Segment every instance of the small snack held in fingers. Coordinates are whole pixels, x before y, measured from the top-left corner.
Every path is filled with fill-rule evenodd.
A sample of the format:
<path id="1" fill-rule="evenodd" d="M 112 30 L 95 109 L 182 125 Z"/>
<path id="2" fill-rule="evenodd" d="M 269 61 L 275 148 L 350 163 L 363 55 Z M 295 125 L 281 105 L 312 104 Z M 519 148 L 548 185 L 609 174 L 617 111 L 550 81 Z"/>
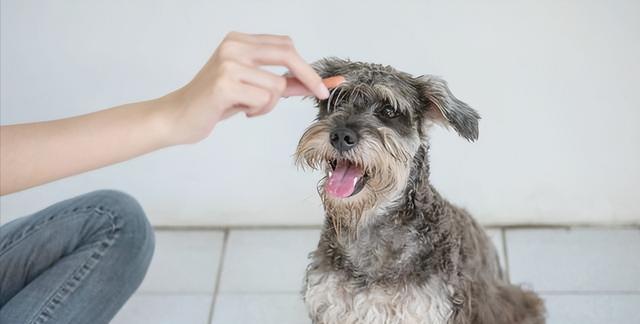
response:
<path id="1" fill-rule="evenodd" d="M 335 88 L 347 80 L 342 76 L 338 75 L 338 76 L 329 77 L 322 80 L 322 81 L 327 88 L 330 89 Z"/>

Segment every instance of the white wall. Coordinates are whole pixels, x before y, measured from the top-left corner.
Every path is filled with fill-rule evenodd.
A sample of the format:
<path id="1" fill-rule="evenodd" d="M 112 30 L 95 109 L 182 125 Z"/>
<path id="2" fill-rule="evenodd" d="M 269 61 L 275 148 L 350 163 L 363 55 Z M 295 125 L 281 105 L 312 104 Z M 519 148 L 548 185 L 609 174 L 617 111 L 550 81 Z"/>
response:
<path id="1" fill-rule="evenodd" d="M 208 57 L 229 30 L 292 35 L 302 55 L 311 61 L 328 55 L 389 64 L 415 74 L 438 74 L 448 79 L 454 92 L 482 113 L 480 140 L 472 144 L 440 128 L 432 132 L 432 180 L 440 191 L 451 200 L 466 207 L 484 223 L 603 223 L 607 224 L 640 223 L 640 90 L 640 2 L 634 0 L 618 1 L 290 1 L 278 0 L 190 1 L 124 0 L 101 1 L 1 0 L 1 122 L 5 124 L 61 118 L 137 100 L 157 97 L 187 82 Z M 154 224 L 320 224 L 321 208 L 314 188 L 319 175 L 297 172 L 291 159 L 297 140 L 316 112 L 310 103 L 288 98 L 269 117 L 247 120 L 241 116 L 219 125 L 210 138 L 195 146 L 171 148 L 122 164 L 0 198 L 3 221 L 35 211 L 55 201 L 98 188 L 118 188 L 134 194 L 145 206 Z"/>

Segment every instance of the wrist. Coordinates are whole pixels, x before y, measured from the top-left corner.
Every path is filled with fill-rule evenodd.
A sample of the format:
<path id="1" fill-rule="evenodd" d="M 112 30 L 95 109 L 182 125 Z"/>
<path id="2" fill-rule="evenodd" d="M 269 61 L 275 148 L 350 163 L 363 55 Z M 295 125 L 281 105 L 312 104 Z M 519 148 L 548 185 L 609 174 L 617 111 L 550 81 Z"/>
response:
<path id="1" fill-rule="evenodd" d="M 207 109 L 194 109 L 194 103 L 190 101 L 190 97 L 186 92 L 185 88 L 181 88 L 162 97 L 152 100 L 155 122 L 158 133 L 165 146 L 169 146 L 195 143 L 207 137 L 219 119 L 214 117 Z"/>
<path id="2" fill-rule="evenodd" d="M 153 135 L 157 142 L 157 146 L 164 147 L 182 144 L 181 140 L 177 135 L 180 133 L 176 126 L 177 122 L 180 117 L 178 113 L 180 110 L 178 101 L 170 94 L 165 96 L 150 100 L 143 103 L 146 110 L 146 118 L 149 131 Z"/>

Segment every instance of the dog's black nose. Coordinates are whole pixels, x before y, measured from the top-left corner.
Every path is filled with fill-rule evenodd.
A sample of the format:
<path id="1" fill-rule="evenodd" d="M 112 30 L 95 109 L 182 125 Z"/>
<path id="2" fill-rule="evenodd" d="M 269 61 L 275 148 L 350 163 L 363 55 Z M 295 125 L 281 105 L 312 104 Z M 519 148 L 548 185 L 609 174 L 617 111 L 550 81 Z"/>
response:
<path id="1" fill-rule="evenodd" d="M 330 137 L 330 141 L 333 147 L 340 152 L 345 152 L 351 149 L 357 144 L 358 140 L 358 136 L 356 132 L 348 128 L 338 128 L 331 132 Z"/>

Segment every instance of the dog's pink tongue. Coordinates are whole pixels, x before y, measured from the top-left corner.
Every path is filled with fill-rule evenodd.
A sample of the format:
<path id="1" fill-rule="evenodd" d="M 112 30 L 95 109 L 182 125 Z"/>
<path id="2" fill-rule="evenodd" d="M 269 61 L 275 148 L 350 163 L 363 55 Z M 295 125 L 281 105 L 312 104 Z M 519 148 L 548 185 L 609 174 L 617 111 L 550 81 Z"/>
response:
<path id="1" fill-rule="evenodd" d="M 356 184 L 363 175 L 362 170 L 348 161 L 346 160 L 339 160 L 334 171 L 330 175 L 325 187 L 326 191 L 333 196 L 343 198 L 350 196 L 354 192 Z"/>

